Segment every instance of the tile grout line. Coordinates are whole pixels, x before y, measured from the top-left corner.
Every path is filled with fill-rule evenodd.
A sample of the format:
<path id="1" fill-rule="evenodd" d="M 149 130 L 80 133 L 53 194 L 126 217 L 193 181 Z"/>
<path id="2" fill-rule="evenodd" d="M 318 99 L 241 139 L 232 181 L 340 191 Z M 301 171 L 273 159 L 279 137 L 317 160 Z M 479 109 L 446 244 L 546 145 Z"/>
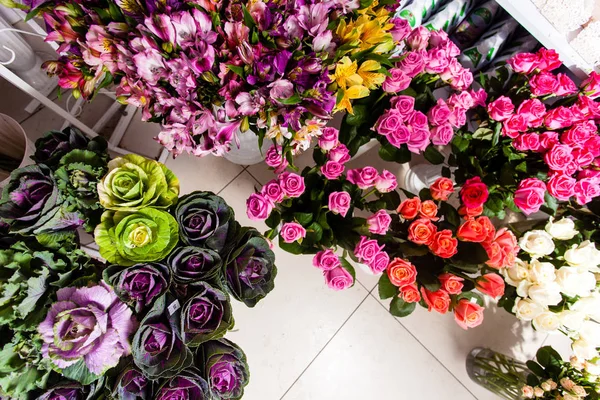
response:
<path id="1" fill-rule="evenodd" d="M 445 364 L 440 361 L 416 336 L 400 322 L 400 320 L 389 313 L 389 310 L 371 293 L 368 294 L 373 297 L 379 305 L 387 311 L 391 318 L 392 318 L 416 340 L 435 360 L 453 377 L 454 377 L 457 382 L 476 400 L 478 400 L 477 396 L 474 395 L 469 388 L 468 388 L 447 368 Z"/>
<path id="2" fill-rule="evenodd" d="M 293 387 L 300 379 L 309 368 L 336 336 L 349 320 L 356 312 L 367 299 L 369 296 L 368 292 L 362 300 L 347 318 L 315 356 L 303 370 L 289 387 L 283 394 L 279 400 L 283 400 L 284 398 Z"/>
<path id="3" fill-rule="evenodd" d="M 246 172 L 248 172 L 248 173 L 259 185 L 264 186 L 251 172 L 247 169 L 249 167 L 246 167 Z"/>
<path id="4" fill-rule="evenodd" d="M 219 195 L 231 184 L 246 171 L 244 167 L 241 171 L 233 178 L 220 190 L 215 194 Z"/>

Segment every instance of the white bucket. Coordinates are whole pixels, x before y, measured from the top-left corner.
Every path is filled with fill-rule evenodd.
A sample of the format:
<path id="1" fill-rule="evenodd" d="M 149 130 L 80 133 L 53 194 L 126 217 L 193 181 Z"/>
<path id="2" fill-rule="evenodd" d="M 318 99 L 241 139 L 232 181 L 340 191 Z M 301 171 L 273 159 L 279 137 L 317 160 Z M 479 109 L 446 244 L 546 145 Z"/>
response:
<path id="1" fill-rule="evenodd" d="M 0 157 L 7 156 L 21 161 L 19 168 L 34 163 L 29 157 L 34 154 L 35 148 L 33 143 L 28 139 L 24 130 L 19 123 L 12 118 L 4 114 L 0 114 Z M 6 171 L 0 170 L 0 188 L 6 185 L 9 180 L 11 171 Z"/>

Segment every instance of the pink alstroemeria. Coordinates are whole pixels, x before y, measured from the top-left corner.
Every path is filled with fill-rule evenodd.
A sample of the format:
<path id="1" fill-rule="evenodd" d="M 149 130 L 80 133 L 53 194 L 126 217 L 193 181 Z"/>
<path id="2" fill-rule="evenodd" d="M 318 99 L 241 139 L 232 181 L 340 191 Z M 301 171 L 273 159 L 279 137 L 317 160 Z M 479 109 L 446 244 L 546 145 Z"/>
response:
<path id="1" fill-rule="evenodd" d="M 314 37 L 325 31 L 329 22 L 329 18 L 328 18 L 330 7 L 327 3 L 316 3 L 318 4 L 304 5 L 300 8 L 300 14 L 298 17 L 298 23 L 309 35 Z"/>
<path id="2" fill-rule="evenodd" d="M 165 14 L 158 14 L 151 17 L 147 17 L 144 22 L 146 27 L 154 34 L 159 37 L 162 41 L 176 45 L 175 36 L 176 36 L 174 27 L 170 16 Z"/>
<path id="3" fill-rule="evenodd" d="M 42 13 L 46 25 L 46 29 L 48 33 L 45 39 L 46 42 L 54 42 L 59 43 L 58 53 L 64 53 L 73 43 L 77 43 L 78 39 L 83 39 L 82 35 L 78 34 L 69 23 L 62 15 L 62 13 L 56 12 L 54 14 L 50 13 Z"/>
<path id="4" fill-rule="evenodd" d="M 137 68 L 138 74 L 151 85 L 156 85 L 160 79 L 167 76 L 167 72 L 162 55 L 157 51 L 152 51 L 148 50 L 141 53 L 136 54 L 133 58 Z"/>
<path id="5" fill-rule="evenodd" d="M 261 96 L 257 94 L 251 94 L 247 92 L 243 92 L 236 96 L 235 101 L 239 106 L 238 108 L 238 112 L 243 115 L 251 115 L 255 114 L 260 111 L 265 104 L 265 99 Z"/>

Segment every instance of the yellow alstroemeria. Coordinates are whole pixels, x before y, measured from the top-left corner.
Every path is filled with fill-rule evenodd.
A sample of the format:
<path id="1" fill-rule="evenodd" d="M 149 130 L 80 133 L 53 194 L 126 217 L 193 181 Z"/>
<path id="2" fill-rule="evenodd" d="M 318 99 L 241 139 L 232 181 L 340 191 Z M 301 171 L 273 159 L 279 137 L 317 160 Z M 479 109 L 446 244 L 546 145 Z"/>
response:
<path id="1" fill-rule="evenodd" d="M 350 87 L 346 90 L 342 90 L 343 94 L 343 98 L 337 103 L 334 111 L 346 110 L 348 113 L 353 114 L 353 110 L 351 100 L 363 98 L 369 96 L 369 89 L 364 86 L 360 85 L 355 85 Z"/>
<path id="2" fill-rule="evenodd" d="M 349 44 L 358 45 L 359 42 L 360 32 L 356 27 L 354 22 L 350 21 L 347 25 L 346 20 L 342 19 L 337 28 L 336 32 L 336 36 L 340 38 L 341 44 Z"/>
<path id="3" fill-rule="evenodd" d="M 335 73 L 332 75 L 330 75 L 330 79 L 336 82 L 341 89 L 345 89 L 350 86 L 362 84 L 362 80 L 361 76 L 357 74 L 358 65 L 357 65 L 356 61 L 351 61 L 349 57 L 343 57 L 336 66 Z"/>
<path id="4" fill-rule="evenodd" d="M 381 66 L 379 62 L 372 60 L 365 60 L 360 66 L 358 70 L 358 74 L 362 79 L 362 85 L 366 87 L 371 90 L 376 88 L 383 83 L 386 77 L 383 73 L 379 73 Z"/>
<path id="5" fill-rule="evenodd" d="M 362 26 L 360 38 L 361 42 L 359 46 L 360 50 L 364 50 L 375 47 L 374 52 L 380 54 L 388 51 L 392 49 L 394 45 L 392 35 L 387 32 L 379 21 L 375 20 L 371 20 Z"/>

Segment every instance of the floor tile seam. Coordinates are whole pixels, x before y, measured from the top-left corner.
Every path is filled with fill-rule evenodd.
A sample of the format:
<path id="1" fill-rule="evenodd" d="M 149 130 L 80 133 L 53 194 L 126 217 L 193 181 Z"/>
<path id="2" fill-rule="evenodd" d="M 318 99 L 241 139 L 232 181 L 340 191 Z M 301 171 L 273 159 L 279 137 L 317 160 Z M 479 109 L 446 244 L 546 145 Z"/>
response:
<path id="1" fill-rule="evenodd" d="M 283 400 L 285 397 L 301 378 L 317 359 L 321 354 L 328 346 L 348 322 L 354 315 L 367 299 L 369 297 L 369 293 L 366 293 L 366 295 L 352 312 L 335 332 L 332 336 L 312 359 L 308 364 L 302 371 L 294 381 L 283 394 L 280 398 L 280 400 Z"/>
<path id="2" fill-rule="evenodd" d="M 217 192 L 217 195 L 219 195 L 226 189 L 238 178 L 245 172 L 246 172 L 245 169 L 243 169 L 233 178 L 221 189 Z"/>
<path id="3" fill-rule="evenodd" d="M 21 125 L 38 114 L 39 113 L 47 108 L 46 106 L 42 105 L 41 105 L 32 113 L 28 115 L 23 119 L 19 121 L 19 125 L 20 123 Z M 50 99 L 53 103 L 54 102 L 58 99 L 58 96 L 54 97 L 56 98 Z M 31 98 L 32 102 L 34 99 L 35 98 Z"/>
<path id="4" fill-rule="evenodd" d="M 464 384 L 462 382 L 446 365 L 437 358 L 435 354 L 430 351 L 403 323 L 397 318 L 389 314 L 391 318 L 392 318 L 412 337 L 447 371 L 475 400 L 478 400 L 477 396 Z M 383 308 L 389 313 L 389 310 L 385 306 L 385 305 L 381 303 L 377 297 L 371 293 L 368 294 L 373 297 L 379 305 Z"/>

